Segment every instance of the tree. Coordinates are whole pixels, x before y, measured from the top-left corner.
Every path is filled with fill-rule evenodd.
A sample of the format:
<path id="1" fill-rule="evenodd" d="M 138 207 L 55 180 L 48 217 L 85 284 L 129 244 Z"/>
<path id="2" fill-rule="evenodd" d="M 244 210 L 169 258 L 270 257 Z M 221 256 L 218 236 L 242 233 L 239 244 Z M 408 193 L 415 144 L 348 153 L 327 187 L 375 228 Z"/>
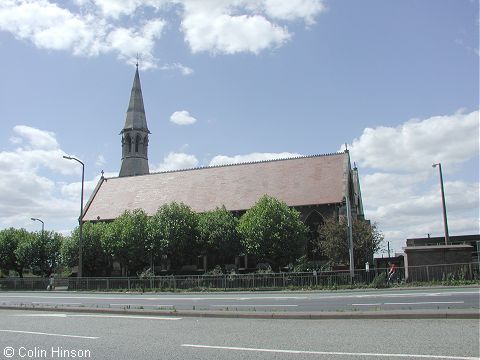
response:
<path id="1" fill-rule="evenodd" d="M 31 233 L 24 229 L 9 228 L 0 231 L 0 269 L 6 272 L 13 270 L 17 272 L 21 278 L 23 275 L 24 269 L 29 268 L 34 274 L 47 276 L 54 272 L 60 260 L 60 250 L 64 237 L 60 234 L 52 231 L 48 231 Z"/>
<path id="2" fill-rule="evenodd" d="M 111 223 L 106 224 L 102 238 L 102 242 L 106 253 L 119 261 L 127 275 L 136 275 L 143 270 L 147 263 L 146 258 L 146 250 L 148 244 L 147 239 L 147 224 L 148 218 L 146 214 L 143 210 L 137 209 L 131 212 L 127 211 Z"/>
<path id="3" fill-rule="evenodd" d="M 370 221 L 358 220 L 353 222 L 352 232 L 353 230 L 354 254 L 355 264 L 359 267 L 363 267 L 367 261 L 372 264 L 375 253 L 381 250 L 384 239 L 384 235 L 378 228 L 376 223 L 371 223 Z"/>
<path id="4" fill-rule="evenodd" d="M 72 236 L 65 238 L 62 243 L 60 255 L 61 259 L 61 264 L 65 267 L 71 268 L 78 265 L 78 257 L 79 251 L 78 240 L 78 236 L 73 236 L 74 232 L 78 234 L 78 230 L 74 229 Z"/>
<path id="5" fill-rule="evenodd" d="M 83 224 L 82 239 L 82 246 L 83 276 L 98 276 L 105 275 L 104 272 L 109 270 L 109 262 L 107 258 L 107 254 L 103 246 L 102 237 L 105 231 L 106 223 L 93 223 L 87 222 Z M 76 227 L 69 238 L 63 242 L 61 251 L 63 264 L 69 267 L 73 267 L 78 265 L 79 245 L 79 227 Z"/>
<path id="6" fill-rule="evenodd" d="M 256 255 L 261 261 L 265 261 L 271 264 L 273 268 L 282 267 L 292 262 L 301 255 L 308 231 L 307 228 L 300 218 L 300 213 L 296 210 L 289 207 L 284 203 L 270 196 L 264 195 L 259 201 L 240 218 L 238 229 L 241 236 L 241 242 L 247 253 Z"/>
<path id="7" fill-rule="evenodd" d="M 63 236 L 59 233 L 46 231 L 40 232 L 30 233 L 23 229 L 21 229 L 17 232 L 19 239 L 18 245 L 15 251 L 16 260 L 20 276 L 22 276 L 24 268 L 30 268 L 33 274 L 37 275 L 48 276 L 54 272 L 60 260 L 60 251 L 63 240 Z"/>
<path id="8" fill-rule="evenodd" d="M 242 250 L 242 248 L 239 235 L 237 231 L 238 219 L 223 206 L 222 208 L 217 208 L 216 210 L 204 213 L 199 215 L 198 227 L 201 244 L 203 249 L 216 255 L 222 264 L 227 260 L 239 254 Z"/>
<path id="9" fill-rule="evenodd" d="M 25 269 L 39 262 L 40 254 L 40 244 L 37 237 L 33 236 L 33 233 L 28 232 L 24 229 L 18 229 L 16 235 L 18 238 L 18 244 L 15 250 L 15 254 L 17 266 L 17 271 L 20 277 L 23 277 L 24 268 Z"/>
<path id="10" fill-rule="evenodd" d="M 17 249 L 22 233 L 21 231 L 14 228 L 8 228 L 0 231 L 0 270 L 8 274 L 9 271 L 12 270 L 19 272 L 21 277 L 24 269 L 19 269 L 16 256 L 15 255 L 15 250 Z"/>
<path id="11" fill-rule="evenodd" d="M 334 216 L 326 220 L 319 232 L 319 236 L 315 244 L 315 250 L 328 258 L 331 263 L 338 264 L 349 264 L 349 249 L 347 235 L 347 226 L 346 219 L 341 218 L 338 222 Z M 367 261 L 372 262 L 374 253 L 380 249 L 384 237 L 380 230 L 378 230 L 377 225 L 364 220 L 355 220 L 352 227 L 352 231 L 354 251 L 354 261 L 357 266 L 363 266 Z"/>
<path id="12" fill-rule="evenodd" d="M 60 253 L 62 244 L 64 240 L 63 236 L 59 233 L 52 231 L 45 231 L 43 232 L 37 232 L 33 233 L 32 245 L 36 248 L 36 252 L 37 256 L 31 264 L 33 273 L 40 275 L 49 276 L 55 271 L 60 262 Z"/>
<path id="13" fill-rule="evenodd" d="M 197 228 L 198 220 L 198 215 L 194 212 L 186 205 L 182 203 L 180 204 L 173 202 L 174 203 L 164 205 L 158 209 L 157 213 L 153 217 L 149 226 L 150 232 L 149 236 L 151 245 L 156 252 L 156 255 L 164 254 L 169 256 L 173 267 L 177 267 L 186 261 L 193 261 L 195 256 L 200 253 Z"/>

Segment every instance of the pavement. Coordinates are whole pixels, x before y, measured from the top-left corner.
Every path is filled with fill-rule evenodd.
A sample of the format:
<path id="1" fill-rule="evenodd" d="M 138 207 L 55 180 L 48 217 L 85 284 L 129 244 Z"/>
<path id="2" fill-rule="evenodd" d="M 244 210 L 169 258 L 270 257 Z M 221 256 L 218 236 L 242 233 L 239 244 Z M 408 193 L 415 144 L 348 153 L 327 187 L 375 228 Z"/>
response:
<path id="1" fill-rule="evenodd" d="M 178 311 L 162 310 L 132 309 L 84 308 L 86 307 L 53 307 L 37 306 L 35 307 L 26 305 L 24 306 L 0 306 L 0 310 L 24 310 L 40 312 L 83 313 L 109 314 L 122 315 L 157 316 L 194 317 L 209 318 L 234 318 L 257 319 L 294 319 L 303 320 L 352 319 L 480 319 L 480 311 L 468 311 L 455 309 L 443 310 L 405 310 L 383 311 L 341 311 L 335 312 L 329 311 L 319 312 L 272 312 L 232 311 L 205 311 L 183 310 Z"/>
<path id="2" fill-rule="evenodd" d="M 471 287 L 399 288 L 384 290 L 360 290 L 331 292 L 274 292 L 204 293 L 147 293 L 143 294 L 75 292 L 0 292 L 0 309 L 11 310 L 20 309 L 37 311 L 144 315 L 153 316 L 271 319 L 480 319 L 480 288 L 476 286 Z"/>

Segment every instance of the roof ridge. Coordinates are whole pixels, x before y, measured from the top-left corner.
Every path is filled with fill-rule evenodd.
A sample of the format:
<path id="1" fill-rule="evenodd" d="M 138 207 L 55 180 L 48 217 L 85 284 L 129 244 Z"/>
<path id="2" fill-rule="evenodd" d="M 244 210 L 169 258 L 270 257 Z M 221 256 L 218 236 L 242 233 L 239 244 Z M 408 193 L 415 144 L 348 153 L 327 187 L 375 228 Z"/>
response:
<path id="1" fill-rule="evenodd" d="M 237 166 L 256 164 L 280 161 L 284 161 L 309 158 L 322 157 L 341 155 L 347 153 L 344 151 L 340 152 L 336 152 L 321 154 L 306 155 L 296 156 L 283 158 L 260 160 L 254 161 L 250 161 L 235 163 L 223 164 L 208 166 L 201 166 L 189 168 L 181 169 L 169 170 L 154 172 L 148 174 L 138 175 L 130 175 L 133 176 L 145 176 L 161 174 L 170 173 L 198 170 L 214 168 Z M 124 176 L 125 178 L 130 176 Z"/>

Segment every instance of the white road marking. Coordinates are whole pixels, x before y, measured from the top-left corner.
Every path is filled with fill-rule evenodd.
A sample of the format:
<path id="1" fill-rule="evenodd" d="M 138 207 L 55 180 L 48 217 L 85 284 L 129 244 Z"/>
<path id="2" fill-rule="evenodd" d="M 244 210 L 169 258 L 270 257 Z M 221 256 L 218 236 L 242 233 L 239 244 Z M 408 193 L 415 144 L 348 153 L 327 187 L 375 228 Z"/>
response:
<path id="1" fill-rule="evenodd" d="M 463 301 L 450 301 L 452 302 L 444 301 L 438 301 L 434 302 L 395 302 L 375 303 L 362 303 L 350 304 L 353 306 L 371 306 L 390 305 L 412 305 L 433 304 L 462 304 L 465 302 Z"/>
<path id="2" fill-rule="evenodd" d="M 476 294 L 480 294 L 479 290 L 475 291 L 467 291 L 451 292 L 453 291 L 447 292 L 414 292 L 404 293 L 406 292 L 400 293 L 379 293 L 365 294 L 353 295 L 337 296 L 340 297 L 354 297 L 358 298 L 371 297 L 411 297 L 420 296 L 418 297 L 425 296 L 446 296 L 459 295 Z M 331 297 L 337 297 L 336 295 Z"/>
<path id="3" fill-rule="evenodd" d="M 183 319 L 179 317 L 168 317 L 148 316 L 126 315 L 106 315 L 100 314 L 102 315 L 92 314 L 16 314 L 10 316 L 27 317 L 60 317 L 64 318 L 71 317 L 82 317 L 105 318 L 112 318 L 133 319 L 137 319 L 160 320 L 170 320 L 174 321 Z"/>
<path id="4" fill-rule="evenodd" d="M 378 306 L 383 304 L 381 303 L 360 303 L 358 304 L 352 304 L 350 305 L 357 306 Z"/>
<path id="5" fill-rule="evenodd" d="M 50 336 L 61 337 L 77 338 L 88 339 L 99 339 L 99 337 L 83 336 L 77 335 L 59 334 L 51 333 L 33 332 L 29 331 L 11 330 L 0 329 L 0 332 L 13 333 L 25 334 L 38 335 Z"/>
<path id="6" fill-rule="evenodd" d="M 213 307 L 296 307 L 300 305 L 290 304 L 277 304 L 273 305 L 261 304 L 225 304 L 221 305 L 210 305 Z"/>
<path id="7" fill-rule="evenodd" d="M 62 314 L 54 313 L 50 313 L 46 314 L 19 314 L 11 315 L 9 316 L 20 317 L 55 317 L 66 318 L 67 316 L 66 314 L 60 313 Z"/>
<path id="8" fill-rule="evenodd" d="M 44 304 L 61 305 L 82 305 L 82 303 L 63 303 L 47 302 L 32 302 L 32 304 Z"/>
<path id="9" fill-rule="evenodd" d="M 148 304 L 138 303 L 134 303 L 136 304 L 130 303 L 129 304 L 123 303 L 122 304 L 116 303 L 111 303 L 110 306 L 130 306 L 135 307 L 144 306 L 153 307 L 151 306 L 164 307 L 173 307 L 176 305 L 164 304 L 154 304 L 146 303 Z"/>
<path id="10" fill-rule="evenodd" d="M 200 345 L 186 344 L 182 344 L 183 347 L 200 348 L 208 349 L 231 350 L 241 351 L 258 352 L 274 353 L 297 354 L 327 355 L 350 356 L 362 356 L 383 357 L 418 358 L 441 359 L 464 360 L 479 360 L 480 358 L 474 357 L 466 357 L 443 355 L 434 355 L 412 354 L 393 354 L 371 353 L 361 353 L 339 352 L 314 351 L 296 350 L 265 349 L 259 348 L 233 347 Z"/>
<path id="11" fill-rule="evenodd" d="M 307 299 L 310 297 L 304 296 L 267 296 L 259 297 L 255 296 L 249 297 L 190 297 L 186 296 L 182 297 L 142 297 L 133 295 L 128 297 L 112 297 L 90 296 L 53 296 L 31 295 L 0 295 L 0 299 L 5 298 L 23 298 L 54 299 L 70 299 L 105 300 L 137 300 L 160 301 L 169 301 L 176 300 L 191 301 L 214 300 L 239 300 L 237 301 L 266 299 L 267 300 L 279 300 L 302 299 Z"/>
<path id="12" fill-rule="evenodd" d="M 445 302 L 439 301 L 435 302 L 396 302 L 384 303 L 384 305 L 413 305 L 432 304 L 462 304 L 465 302 L 463 301 L 454 301 L 450 302 L 444 301 Z"/>
<path id="13" fill-rule="evenodd" d="M 67 317 L 85 317 L 106 318 L 112 318 L 133 319 L 138 319 L 159 320 L 172 320 L 170 321 L 182 320 L 182 318 L 178 317 L 167 317 L 147 316 L 125 315 L 109 315 L 79 314 L 70 314 L 72 315 L 67 315 Z"/>

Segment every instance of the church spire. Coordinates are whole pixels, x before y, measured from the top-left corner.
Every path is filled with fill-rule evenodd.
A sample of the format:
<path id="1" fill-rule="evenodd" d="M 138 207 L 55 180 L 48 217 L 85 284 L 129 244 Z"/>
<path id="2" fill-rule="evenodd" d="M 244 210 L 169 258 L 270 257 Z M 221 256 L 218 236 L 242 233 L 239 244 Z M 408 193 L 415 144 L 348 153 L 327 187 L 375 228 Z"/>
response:
<path id="1" fill-rule="evenodd" d="M 148 132 L 148 130 L 145 113 L 142 93 L 139 74 L 138 69 L 138 63 L 137 61 L 133 85 L 132 87 L 130 99 L 124 126 L 122 132 L 132 129 L 144 130 Z"/>
<path id="2" fill-rule="evenodd" d="M 148 157 L 148 135 L 150 132 L 147 125 L 145 113 L 142 93 L 138 68 L 138 60 L 137 58 L 136 69 L 132 89 L 124 126 L 120 134 L 122 135 L 122 163 L 119 176 L 128 176 L 149 174 Z"/>

